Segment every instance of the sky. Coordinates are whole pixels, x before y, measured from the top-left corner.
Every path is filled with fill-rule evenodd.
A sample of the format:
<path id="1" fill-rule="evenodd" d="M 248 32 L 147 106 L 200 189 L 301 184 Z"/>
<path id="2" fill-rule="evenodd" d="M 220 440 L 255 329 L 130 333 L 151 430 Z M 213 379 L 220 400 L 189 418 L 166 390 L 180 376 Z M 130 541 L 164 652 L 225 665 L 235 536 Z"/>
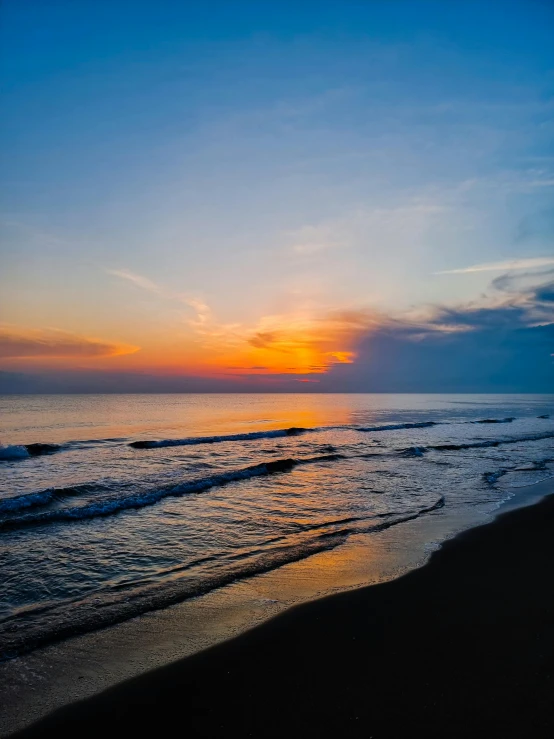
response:
<path id="1" fill-rule="evenodd" d="M 437 1 L 410 0 L 231 2 L 4 0 L 0 8 L 1 119 L 0 124 L 0 392 L 227 391 L 547 392 L 554 390 L 554 5 L 543 0 Z"/>

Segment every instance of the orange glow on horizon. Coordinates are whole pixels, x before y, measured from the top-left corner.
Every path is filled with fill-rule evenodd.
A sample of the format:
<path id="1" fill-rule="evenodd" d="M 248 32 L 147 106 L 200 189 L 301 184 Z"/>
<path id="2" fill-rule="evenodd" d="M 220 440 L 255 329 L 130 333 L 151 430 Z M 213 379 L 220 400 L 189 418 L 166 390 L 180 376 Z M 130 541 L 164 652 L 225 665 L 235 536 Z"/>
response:
<path id="1" fill-rule="evenodd" d="M 52 330 L 31 332 L 10 327 L 9 345 L 4 356 L 12 367 L 42 367 L 52 369 L 105 370 L 163 375 L 183 375 L 205 377 L 259 377 L 279 375 L 322 375 L 338 364 L 352 364 L 356 359 L 355 345 L 361 335 L 379 320 L 367 313 L 331 313 L 321 316 L 305 313 L 265 316 L 252 328 L 237 324 L 222 324 L 215 321 L 206 308 L 202 321 L 196 319 L 160 332 L 150 331 L 132 338 L 142 347 L 110 341 L 103 342 Z"/>

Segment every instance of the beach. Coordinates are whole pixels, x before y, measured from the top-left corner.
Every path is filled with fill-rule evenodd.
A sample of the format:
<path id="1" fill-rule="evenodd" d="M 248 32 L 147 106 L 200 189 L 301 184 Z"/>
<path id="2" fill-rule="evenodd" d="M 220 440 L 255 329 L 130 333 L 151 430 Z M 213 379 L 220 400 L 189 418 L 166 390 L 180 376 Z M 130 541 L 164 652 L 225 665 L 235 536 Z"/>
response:
<path id="1" fill-rule="evenodd" d="M 535 497 L 548 496 L 531 505 L 502 513 L 492 522 L 463 533 L 443 543 L 424 566 L 393 581 L 325 598 L 294 608 L 235 639 L 116 686 L 95 697 L 60 710 L 14 736 L 96 736 L 107 732 L 122 735 L 168 735 L 179 725 L 186 737 L 265 736 L 468 737 L 548 737 L 554 733 L 552 698 L 554 659 L 554 590 L 551 585 L 554 560 L 554 484 L 550 479 L 535 486 Z"/>
<path id="2" fill-rule="evenodd" d="M 126 737 L 368 739 L 554 739 L 554 208 L 554 160 L 551 143 L 554 1 L 462 2 L 415 0 L 348 2 L 225 2 L 0 0 L 0 29 L 4 66 L 0 234 L 0 739 Z"/>
<path id="3" fill-rule="evenodd" d="M 183 677 L 183 697 L 196 694 L 195 659 L 211 654 L 212 648 L 257 634 L 260 626 L 289 622 L 302 604 L 318 608 L 337 593 L 380 593 L 379 586 L 421 569 L 443 542 L 492 520 L 501 511 L 530 505 L 549 493 L 553 472 L 551 396 L 365 395 L 256 396 L 23 396 L 1 399 L 2 477 L 0 484 L 0 554 L 4 584 L 0 613 L 0 737 L 21 731 L 72 705 L 81 705 L 177 665 L 192 665 L 191 680 Z M 377 695 L 382 680 L 389 680 L 386 695 L 405 694 L 407 689 L 390 684 L 389 670 L 408 675 L 412 691 L 420 678 L 408 669 L 411 660 L 425 661 L 437 646 L 431 631 L 446 645 L 458 626 L 443 634 L 432 609 L 405 625 L 395 612 L 378 618 L 392 629 L 383 644 L 371 642 L 384 628 L 371 622 L 376 608 L 357 601 L 311 645 L 306 635 L 315 632 L 311 622 L 275 638 L 279 652 L 244 664 L 239 695 L 224 697 L 226 685 L 215 685 L 211 668 L 198 668 L 207 693 L 201 699 L 213 712 L 218 705 L 240 733 L 249 722 L 232 715 L 258 674 L 268 693 L 254 697 L 248 710 L 260 712 L 251 733 L 263 736 L 276 705 L 292 705 L 285 690 L 299 681 L 302 696 L 318 681 L 296 665 L 296 655 L 308 651 L 307 659 L 329 682 L 318 686 L 324 713 L 334 694 L 342 707 L 347 705 L 334 684 L 338 674 L 353 694 L 365 684 Z M 399 614 L 423 608 L 434 586 L 426 584 L 397 599 Z M 152 711 L 171 720 L 171 702 L 164 704 L 165 692 L 179 705 L 182 699 L 162 682 L 153 688 Z M 347 647 L 363 645 L 368 667 L 353 661 Z M 410 642 L 421 639 L 424 653 L 410 657 Z M 204 732 L 200 719 L 191 731 Z M 206 737 L 218 729 L 207 723 Z M 293 710 L 302 726 L 301 707 Z"/>

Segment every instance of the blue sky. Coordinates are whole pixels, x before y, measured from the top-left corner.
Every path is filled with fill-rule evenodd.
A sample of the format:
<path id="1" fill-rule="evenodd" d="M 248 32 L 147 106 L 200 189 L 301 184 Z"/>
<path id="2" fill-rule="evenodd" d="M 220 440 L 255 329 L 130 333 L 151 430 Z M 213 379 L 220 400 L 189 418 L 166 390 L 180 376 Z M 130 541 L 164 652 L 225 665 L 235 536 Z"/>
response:
<path id="1" fill-rule="evenodd" d="M 358 349 L 379 324 L 429 321 L 439 305 L 457 309 L 477 303 L 502 308 L 507 300 L 526 301 L 520 292 L 507 294 L 490 283 L 502 274 L 533 271 L 537 284 L 550 280 L 541 273 L 554 264 L 553 5 L 547 2 L 276 2 L 38 2 L 6 0 L 2 7 L 2 63 L 4 70 L 0 220 L 3 247 L 0 302 L 5 340 L 0 367 L 7 371 L 114 371 L 211 376 L 229 371 L 243 375 L 327 372 L 336 364 L 356 364 Z M 336 319 L 344 314 L 365 316 L 356 323 Z"/>

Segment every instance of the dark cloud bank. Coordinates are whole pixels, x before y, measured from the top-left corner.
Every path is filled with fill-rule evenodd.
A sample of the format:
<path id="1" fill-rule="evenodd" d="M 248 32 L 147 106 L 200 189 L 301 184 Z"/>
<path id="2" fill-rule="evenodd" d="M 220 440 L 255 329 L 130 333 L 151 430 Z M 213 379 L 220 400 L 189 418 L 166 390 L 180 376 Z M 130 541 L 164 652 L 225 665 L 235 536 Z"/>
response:
<path id="1" fill-rule="evenodd" d="M 0 393 L 124 392 L 418 392 L 525 392 L 554 393 L 554 283 L 549 272 L 532 274 L 505 275 L 494 281 L 498 299 L 495 307 L 436 308 L 432 319 L 424 324 L 405 323 L 394 321 L 372 329 L 358 342 L 356 362 L 352 364 L 336 364 L 326 375 L 298 376 L 256 376 L 246 373 L 240 377 L 204 378 L 180 376 L 165 377 L 141 374 L 80 371 L 34 374 L 0 371 Z M 535 282 L 544 280 L 531 287 L 524 287 L 530 278 Z"/>
<path id="2" fill-rule="evenodd" d="M 363 340 L 358 348 L 358 359 L 354 365 L 335 367 L 328 382 L 341 390 L 348 389 L 353 392 L 525 392 L 554 393 L 554 280 L 543 280 L 553 272 L 549 270 L 541 273 L 513 275 L 503 275 L 492 283 L 499 295 L 499 303 L 494 307 L 437 308 L 433 320 L 425 326 L 401 325 L 382 329 Z M 542 277 L 543 281 L 525 288 L 526 281 L 536 282 Z M 452 327 L 454 331 L 444 331 L 444 327 Z"/>

